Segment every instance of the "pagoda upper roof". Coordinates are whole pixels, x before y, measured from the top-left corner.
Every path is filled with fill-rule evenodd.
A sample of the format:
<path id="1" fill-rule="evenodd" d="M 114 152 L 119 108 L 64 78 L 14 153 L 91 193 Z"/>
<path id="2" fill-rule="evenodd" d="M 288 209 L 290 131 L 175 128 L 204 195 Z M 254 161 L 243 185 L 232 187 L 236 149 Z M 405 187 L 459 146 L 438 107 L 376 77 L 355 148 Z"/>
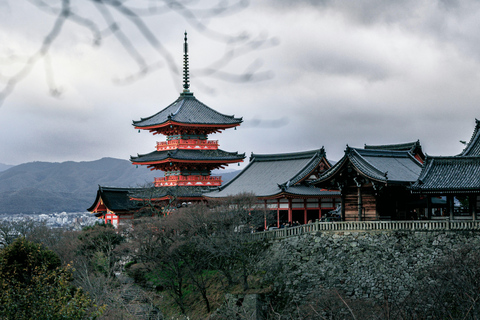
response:
<path id="1" fill-rule="evenodd" d="M 376 182 L 389 183 L 398 183 L 402 184 L 415 182 L 420 174 L 422 167 L 421 162 L 414 157 L 409 151 L 402 151 L 375 149 L 368 149 L 352 148 L 347 146 L 344 157 L 327 171 L 317 180 L 311 183 L 318 184 L 332 179 L 336 176 L 347 166 L 351 164 L 356 171 L 361 175 Z"/>
<path id="2" fill-rule="evenodd" d="M 172 160 L 185 161 L 192 162 L 197 161 L 215 163 L 221 163 L 225 162 L 229 163 L 242 161 L 245 157 L 245 154 L 240 154 L 237 152 L 227 152 L 220 149 L 208 150 L 197 150 L 176 149 L 172 150 L 167 150 L 155 151 L 143 155 L 131 156 L 130 161 L 141 164 L 144 163 L 160 163 Z"/>
<path id="3" fill-rule="evenodd" d="M 470 140 L 465 148 L 459 155 L 460 156 L 479 156 L 480 154 L 480 121 L 477 119 L 475 119 L 476 124 L 472 135 Z"/>
<path id="4" fill-rule="evenodd" d="M 313 196 L 317 197 L 339 195 L 339 192 L 323 190 L 302 184 L 303 181 L 310 177 L 315 170 L 322 162 L 328 166 L 330 165 L 326 159 L 325 151 L 322 147 L 321 149 L 311 151 L 294 153 L 276 154 L 251 154 L 249 165 L 233 179 L 223 186 L 214 191 L 203 195 L 208 198 L 219 198 L 231 196 L 243 193 L 252 193 L 258 197 L 275 197 L 283 195 L 300 196 Z"/>
<path id="5" fill-rule="evenodd" d="M 182 93 L 178 99 L 167 107 L 159 112 L 149 117 L 137 121 L 133 121 L 133 125 L 137 128 L 142 129 L 151 129 L 158 128 L 169 125 L 171 123 L 190 125 L 200 125 L 217 126 L 221 128 L 228 128 L 237 126 L 242 122 L 242 118 L 235 118 L 232 114 L 232 116 L 222 114 L 205 105 L 194 97 L 193 93 L 188 92 L 186 93 Z"/>
<path id="6" fill-rule="evenodd" d="M 411 188 L 412 192 L 417 193 L 480 193 L 480 156 L 464 156 L 442 157 L 433 157 L 427 156 L 425 165 L 416 183 Z"/>
<path id="7" fill-rule="evenodd" d="M 96 198 L 93 204 L 87 211 L 92 212 L 96 211 L 99 207 L 101 201 L 102 201 L 106 209 L 116 213 L 120 213 L 129 212 L 137 210 L 141 207 L 141 204 L 136 201 L 132 201 L 129 196 L 130 192 L 140 189 L 136 188 L 127 188 L 105 187 L 99 185 L 97 192 Z"/>

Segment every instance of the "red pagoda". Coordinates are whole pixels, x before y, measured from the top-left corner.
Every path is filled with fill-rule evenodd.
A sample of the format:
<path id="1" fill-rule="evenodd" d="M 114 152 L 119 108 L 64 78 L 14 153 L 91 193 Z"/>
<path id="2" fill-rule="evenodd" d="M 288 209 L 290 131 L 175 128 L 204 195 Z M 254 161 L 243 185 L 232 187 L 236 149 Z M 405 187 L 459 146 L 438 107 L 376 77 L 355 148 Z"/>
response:
<path id="1" fill-rule="evenodd" d="M 189 91 L 189 74 L 187 35 L 185 32 L 183 79 L 183 91 L 177 100 L 159 112 L 149 117 L 133 122 L 135 128 L 141 130 L 147 130 L 154 134 L 161 134 L 166 136 L 166 141 L 157 142 L 156 150 L 150 153 L 130 157 L 131 162 L 136 165 L 145 165 L 154 170 L 164 170 L 164 177 L 155 178 L 154 184 L 157 190 L 154 200 L 163 200 L 175 198 L 177 202 L 201 200 L 201 194 L 210 186 L 220 186 L 222 182 L 221 177 L 210 175 L 213 169 L 224 168 L 227 164 L 242 162 L 246 155 L 235 152 L 227 152 L 219 149 L 218 141 L 208 139 L 209 134 L 220 132 L 227 129 L 241 125 L 242 119 L 222 114 L 210 108 L 195 98 L 193 93 Z"/>

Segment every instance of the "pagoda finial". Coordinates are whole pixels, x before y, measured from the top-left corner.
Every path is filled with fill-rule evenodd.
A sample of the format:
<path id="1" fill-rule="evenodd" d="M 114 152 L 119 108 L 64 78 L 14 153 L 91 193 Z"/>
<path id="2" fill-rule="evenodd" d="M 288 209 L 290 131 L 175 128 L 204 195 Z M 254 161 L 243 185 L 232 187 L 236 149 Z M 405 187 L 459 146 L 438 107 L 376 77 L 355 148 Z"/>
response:
<path id="1" fill-rule="evenodd" d="M 188 57 L 188 48 L 187 37 L 187 33 L 185 30 L 184 37 L 184 57 L 183 76 L 183 86 L 184 90 L 183 91 L 184 93 L 188 93 L 189 91 L 189 76 Z"/>

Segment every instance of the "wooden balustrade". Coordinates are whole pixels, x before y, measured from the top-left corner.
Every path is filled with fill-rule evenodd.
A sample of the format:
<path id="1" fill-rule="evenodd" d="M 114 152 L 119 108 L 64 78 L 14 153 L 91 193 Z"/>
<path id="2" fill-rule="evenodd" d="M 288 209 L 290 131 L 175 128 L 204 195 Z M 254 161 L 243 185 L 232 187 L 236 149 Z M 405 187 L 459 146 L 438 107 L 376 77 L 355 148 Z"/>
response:
<path id="1" fill-rule="evenodd" d="M 191 175 L 187 176 L 179 175 L 174 176 L 170 176 L 158 178 L 155 178 L 154 183 L 156 187 L 165 186 L 195 186 L 193 185 L 200 186 L 220 186 L 222 182 L 221 176 L 211 176 Z"/>
<path id="2" fill-rule="evenodd" d="M 280 239 L 315 232 L 342 232 L 349 231 L 431 231 L 454 230 L 480 230 L 480 221 L 476 220 L 437 220 L 433 221 L 430 220 L 426 221 L 367 221 L 345 222 L 317 222 L 294 227 L 290 227 L 261 232 L 251 233 L 249 236 L 254 240 L 267 239 Z"/>
<path id="3" fill-rule="evenodd" d="M 173 140 L 158 142 L 156 147 L 157 151 L 167 150 L 180 149 L 189 149 L 210 150 L 214 150 L 218 149 L 219 143 L 218 145 L 218 140 L 211 140 L 189 139 L 177 139 Z"/>

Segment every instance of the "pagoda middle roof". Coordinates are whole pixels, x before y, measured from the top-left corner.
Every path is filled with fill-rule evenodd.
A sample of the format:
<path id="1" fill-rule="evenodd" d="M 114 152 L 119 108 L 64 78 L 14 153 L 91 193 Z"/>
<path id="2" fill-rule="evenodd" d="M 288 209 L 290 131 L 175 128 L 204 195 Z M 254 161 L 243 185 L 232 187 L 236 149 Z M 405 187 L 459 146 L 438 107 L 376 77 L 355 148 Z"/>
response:
<path id="1" fill-rule="evenodd" d="M 177 149 L 172 150 L 168 150 L 154 151 L 150 153 L 136 156 L 131 156 L 130 160 L 133 162 L 138 163 L 160 162 L 165 161 L 168 159 L 173 159 L 183 161 L 208 161 L 216 163 L 226 161 L 240 161 L 245 158 L 245 154 L 238 154 L 238 152 L 227 152 L 219 149 L 211 150 L 195 150 Z"/>
<path id="2" fill-rule="evenodd" d="M 475 119 L 476 124 L 472 135 L 470 140 L 465 148 L 461 153 L 459 156 L 480 156 L 480 121 L 477 119 Z"/>
<path id="3" fill-rule="evenodd" d="M 156 127 L 171 121 L 182 124 L 210 125 L 229 126 L 234 126 L 239 124 L 242 122 L 242 118 L 235 118 L 232 114 L 232 116 L 222 114 L 207 106 L 195 98 L 192 93 L 183 93 L 177 100 L 168 106 L 166 108 L 151 116 L 137 121 L 133 121 L 133 125 L 138 128 L 147 127 Z"/>
<path id="4" fill-rule="evenodd" d="M 379 149 L 364 149 L 347 147 L 344 157 L 331 168 L 327 171 L 317 180 L 311 183 L 317 184 L 331 179 L 345 167 L 350 162 L 360 174 L 372 180 L 385 183 L 389 182 L 398 183 L 411 183 L 415 182 L 420 174 L 423 165 L 408 151 L 385 150 Z"/>
<path id="5" fill-rule="evenodd" d="M 325 152 L 323 148 L 322 149 L 304 152 L 279 154 L 252 154 L 250 158 L 250 163 L 233 179 L 223 186 L 214 191 L 203 195 L 208 198 L 219 198 L 231 196 L 243 193 L 251 193 L 258 197 L 274 197 L 283 194 L 298 196 L 326 196 L 339 195 L 339 192 L 324 190 L 301 184 L 300 182 L 311 175 L 317 166 L 322 162 L 325 157 Z"/>
<path id="6" fill-rule="evenodd" d="M 480 156 L 454 156 L 452 157 L 427 157 L 424 168 L 416 183 L 411 188 L 412 192 L 417 193 L 452 193 L 459 192 L 472 193 L 470 192 L 480 193 Z"/>

